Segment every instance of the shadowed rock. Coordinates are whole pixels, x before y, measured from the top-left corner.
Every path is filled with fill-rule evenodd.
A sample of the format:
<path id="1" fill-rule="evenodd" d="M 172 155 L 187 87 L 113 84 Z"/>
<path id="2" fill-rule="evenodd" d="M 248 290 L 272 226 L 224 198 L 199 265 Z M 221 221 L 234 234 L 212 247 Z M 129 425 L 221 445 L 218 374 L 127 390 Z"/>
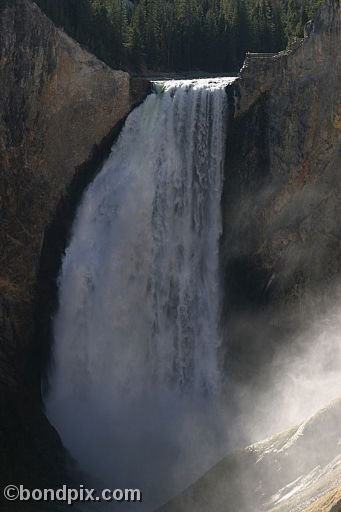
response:
<path id="1" fill-rule="evenodd" d="M 77 174 L 84 172 L 83 162 L 91 160 L 94 150 L 109 135 L 106 146 L 110 146 L 114 136 L 113 129 L 148 92 L 148 82 L 132 80 L 127 73 L 111 69 L 85 51 L 49 20 L 31 0 L 0 0 L 0 81 L 1 85 L 0 106 L 1 117 L 0 130 L 0 329 L 0 453 L 0 482 L 27 481 L 37 484 L 51 480 L 58 481 L 63 465 L 63 455 L 58 438 L 42 415 L 39 404 L 40 384 L 40 349 L 34 338 L 34 316 L 38 267 L 45 229 L 49 224 L 62 197 L 67 197 L 70 185 Z"/>
<path id="2" fill-rule="evenodd" d="M 271 360 L 280 347 L 289 343 L 297 329 L 306 328 L 318 312 L 327 311 L 340 276 L 341 210 L 341 132 L 339 124 L 341 99 L 341 10 L 339 0 L 325 0 L 314 21 L 314 29 L 306 39 L 298 41 L 293 48 L 274 55 L 248 55 L 239 78 L 228 90 L 231 108 L 228 134 L 224 193 L 223 199 L 224 233 L 222 243 L 222 265 L 224 270 L 225 290 L 224 324 L 226 345 L 228 349 L 227 360 L 237 362 L 229 371 L 234 371 L 237 377 L 251 379 Z"/>

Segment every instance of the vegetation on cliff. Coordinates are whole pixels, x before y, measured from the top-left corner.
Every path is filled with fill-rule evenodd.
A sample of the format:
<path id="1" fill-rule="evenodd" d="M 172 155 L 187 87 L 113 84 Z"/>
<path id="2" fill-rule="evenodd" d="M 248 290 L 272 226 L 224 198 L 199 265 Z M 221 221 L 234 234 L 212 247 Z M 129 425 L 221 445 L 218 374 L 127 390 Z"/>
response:
<path id="1" fill-rule="evenodd" d="M 271 52 L 283 49 L 292 38 L 302 36 L 304 24 L 309 20 L 321 3 L 321 0 L 138 0 L 132 1 L 113 0 L 35 0 L 54 21 L 108 64 L 115 67 L 147 68 L 157 70 L 182 70 L 199 69 L 211 71 L 239 70 L 247 51 L 262 52 Z"/>

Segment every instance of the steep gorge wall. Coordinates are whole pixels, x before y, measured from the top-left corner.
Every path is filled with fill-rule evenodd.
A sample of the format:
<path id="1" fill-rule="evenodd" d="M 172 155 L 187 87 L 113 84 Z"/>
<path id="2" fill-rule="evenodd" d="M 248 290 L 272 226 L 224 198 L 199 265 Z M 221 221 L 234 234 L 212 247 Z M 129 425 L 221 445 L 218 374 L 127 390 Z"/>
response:
<path id="1" fill-rule="evenodd" d="M 143 100 L 149 89 L 148 83 L 141 80 L 132 80 L 127 73 L 112 70 L 87 52 L 54 25 L 31 0 L 0 0 L 0 81 L 1 85 L 0 106 L 0 219 L 0 445 L 0 483 L 31 480 L 36 486 L 42 479 L 48 480 L 53 472 L 56 479 L 64 464 L 64 456 L 57 438 L 41 412 L 39 401 L 40 371 L 40 349 L 35 338 L 34 325 L 37 291 L 37 276 L 41 251 L 44 244 L 46 230 L 54 217 L 57 206 L 68 196 L 71 184 L 77 179 L 84 184 L 90 173 L 89 168 L 99 163 L 101 148 L 108 150 L 115 135 L 115 128 L 136 104 Z"/>
<path id="2" fill-rule="evenodd" d="M 339 0 L 326 0 L 310 26 L 310 34 L 303 41 L 299 41 L 290 49 L 275 55 L 248 55 L 239 78 L 229 90 L 230 104 L 234 107 L 230 121 L 227 151 L 224 198 L 223 202 L 224 214 L 223 264 L 225 272 L 225 333 L 230 352 L 226 358 L 240 361 L 235 374 L 246 380 L 252 379 L 281 346 L 282 342 L 288 342 L 297 328 L 307 326 L 318 310 L 321 314 L 336 297 L 341 267 L 341 126 L 340 122 L 341 100 L 341 13 Z"/>

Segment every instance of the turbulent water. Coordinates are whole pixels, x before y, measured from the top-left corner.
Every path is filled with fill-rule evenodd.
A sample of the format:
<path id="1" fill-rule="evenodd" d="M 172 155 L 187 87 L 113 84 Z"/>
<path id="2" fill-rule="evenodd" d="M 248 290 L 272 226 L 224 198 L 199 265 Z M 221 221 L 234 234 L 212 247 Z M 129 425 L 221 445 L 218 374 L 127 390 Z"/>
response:
<path id="1" fill-rule="evenodd" d="M 46 401 L 47 413 L 71 453 L 90 477 L 113 487 L 134 485 L 143 488 L 146 502 L 155 504 L 185 485 L 215 461 L 221 447 L 220 425 L 214 421 L 221 381 L 217 355 L 220 343 L 219 323 L 220 311 L 219 244 L 222 229 L 220 203 L 222 191 L 227 100 L 225 88 L 231 79 L 218 79 L 155 83 L 154 92 L 128 118 L 121 134 L 101 172 L 87 190 L 78 211 L 70 244 L 66 251 L 59 280 L 59 310 L 54 321 L 54 346 L 49 391 Z"/>

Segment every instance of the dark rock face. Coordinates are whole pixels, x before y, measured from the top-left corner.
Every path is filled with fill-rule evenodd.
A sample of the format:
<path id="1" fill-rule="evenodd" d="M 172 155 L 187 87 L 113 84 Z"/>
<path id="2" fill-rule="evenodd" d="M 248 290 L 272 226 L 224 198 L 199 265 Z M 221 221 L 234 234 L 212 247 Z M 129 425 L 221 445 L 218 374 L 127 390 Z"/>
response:
<path id="1" fill-rule="evenodd" d="M 341 180 L 341 135 L 340 122 L 341 88 L 341 20 L 340 1 L 326 0 L 316 18 L 309 37 L 299 42 L 290 50 L 274 55 L 248 55 L 238 81 L 228 91 L 235 110 L 231 117 L 228 139 L 223 207 L 224 212 L 223 263 L 226 295 L 224 320 L 227 343 L 230 351 L 226 358 L 238 359 L 236 373 L 249 379 L 273 354 L 284 340 L 288 340 L 297 326 L 309 323 L 317 307 L 320 311 L 331 297 L 341 271 Z"/>
<path id="2" fill-rule="evenodd" d="M 40 388 L 40 347 L 36 341 L 34 323 L 37 292 L 37 278 L 42 246 L 46 246 L 45 231 L 54 217 L 57 206 L 67 201 L 71 183 L 78 179 L 81 187 L 92 176 L 115 136 L 115 128 L 136 104 L 141 101 L 149 91 L 149 84 L 142 80 L 132 80 L 127 73 L 112 70 L 85 51 L 65 34 L 54 26 L 31 0 L 0 0 L 0 78 L 1 84 L 0 107 L 0 208 L 1 212 L 0 239 L 0 435 L 0 482 L 47 483 L 49 479 L 56 482 L 63 472 L 64 456 L 57 436 L 49 426 L 41 411 L 39 402 Z"/>

